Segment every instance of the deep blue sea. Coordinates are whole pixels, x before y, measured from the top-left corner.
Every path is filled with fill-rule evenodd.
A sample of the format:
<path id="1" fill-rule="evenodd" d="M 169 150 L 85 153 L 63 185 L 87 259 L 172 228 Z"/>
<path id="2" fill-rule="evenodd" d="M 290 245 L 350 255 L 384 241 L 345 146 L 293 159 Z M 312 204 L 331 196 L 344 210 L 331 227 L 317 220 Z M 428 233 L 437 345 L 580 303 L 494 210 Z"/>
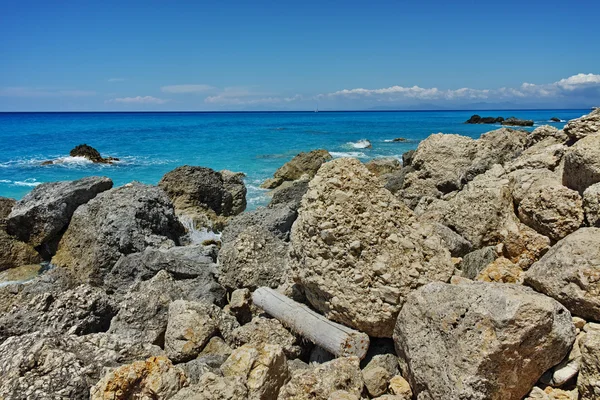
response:
<path id="1" fill-rule="evenodd" d="M 226 169 L 247 173 L 249 210 L 268 201 L 264 191 L 258 188 L 261 182 L 272 175 L 275 170 L 299 152 L 325 147 L 334 157 L 351 156 L 364 160 L 385 156 L 400 157 L 406 151 L 417 147 L 418 143 L 432 133 L 456 133 L 477 138 L 483 133 L 498 127 L 493 125 L 465 125 L 465 121 L 473 114 L 534 119 L 536 126 L 547 124 L 562 128 L 565 122 L 552 123 L 548 120 L 554 116 L 564 121 L 586 115 L 590 110 L 534 110 L 512 111 L 496 111 L 327 112 L 179 113 L 0 113 L 0 195 L 19 199 L 35 186 L 43 182 L 78 179 L 85 176 L 100 175 L 111 177 L 117 186 L 134 180 L 155 185 L 165 173 L 183 164 L 211 167 L 217 170 Z M 69 150 L 82 142 L 95 147 L 104 156 L 119 157 L 121 161 L 113 165 L 96 165 L 77 158 L 68 158 Z M 372 144 L 372 148 L 360 148 L 359 140 L 368 139 Z M 40 165 L 43 161 L 63 159 L 61 163 L 44 166 Z M 397 137 L 409 139 L 406 143 L 390 142 Z"/>

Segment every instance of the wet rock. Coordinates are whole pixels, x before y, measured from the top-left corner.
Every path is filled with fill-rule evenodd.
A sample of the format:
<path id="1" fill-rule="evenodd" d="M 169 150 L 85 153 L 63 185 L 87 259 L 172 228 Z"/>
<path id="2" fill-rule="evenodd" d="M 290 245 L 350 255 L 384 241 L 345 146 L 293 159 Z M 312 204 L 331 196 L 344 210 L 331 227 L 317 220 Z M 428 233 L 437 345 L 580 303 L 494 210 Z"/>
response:
<path id="1" fill-rule="evenodd" d="M 90 391 L 90 400 L 125 400 L 134 398 L 151 399 L 168 399 L 177 393 L 186 383 L 185 373 L 180 368 L 173 366 L 169 359 L 163 356 L 149 358 L 144 361 L 138 361 L 128 365 L 124 365 L 106 374 Z"/>
<path id="2" fill-rule="evenodd" d="M 596 134 L 587 136 L 580 140 L 568 150 L 564 158 L 563 184 L 568 187 L 577 191 L 581 194 L 590 186 L 596 183 L 600 182 L 600 134 Z"/>
<path id="3" fill-rule="evenodd" d="M 474 282 L 465 284 L 453 285 L 438 283 L 428 284 L 410 295 L 398 318 L 394 335 L 398 355 L 404 364 L 403 369 L 417 398 L 422 399 L 453 398 L 488 399 L 500 398 L 510 400 L 523 398 L 544 372 L 562 360 L 569 350 L 575 338 L 575 331 L 569 312 L 557 302 L 520 285 Z"/>
<path id="4" fill-rule="evenodd" d="M 583 335 L 580 340 L 581 360 L 581 364 L 579 374 L 577 381 L 577 387 L 582 400 L 590 400 L 600 398 L 600 331 L 595 330 L 591 330 Z"/>
<path id="5" fill-rule="evenodd" d="M 170 400 L 239 400 L 248 398 L 248 391 L 244 383 L 244 378 L 237 376 L 229 377 L 225 378 L 214 373 L 209 372 L 201 376 L 198 383 L 182 389 L 174 396 Z"/>
<path id="6" fill-rule="evenodd" d="M 592 135 L 600 133 L 600 108 L 596 108 L 590 113 L 581 117 L 576 119 L 570 120 L 564 128 L 564 132 L 572 139 L 578 140 L 586 137 Z"/>
<path id="7" fill-rule="evenodd" d="M 396 317 L 407 294 L 412 290 L 430 281 L 448 281 L 453 271 L 449 253 L 444 247 L 440 238 L 435 234 L 431 225 L 418 222 L 411 211 L 394 197 L 390 192 L 382 188 L 378 180 L 356 159 L 338 159 L 324 165 L 310 183 L 309 190 L 304 197 L 298 218 L 292 229 L 291 241 L 292 267 L 296 282 L 303 286 L 307 298 L 314 307 L 331 319 L 377 337 L 390 337 Z"/>
<path id="8" fill-rule="evenodd" d="M 38 252 L 31 246 L 19 240 L 0 229 L 0 271 L 31 264 L 38 264 L 41 262 L 41 258 Z"/>
<path id="9" fill-rule="evenodd" d="M 563 239 L 555 245 L 537 262 L 527 271 L 525 281 L 538 291 L 547 295 L 559 301 L 575 315 L 596 321 L 600 320 L 600 283 L 597 277 L 600 272 L 600 228 L 581 228 Z"/>
<path id="10" fill-rule="evenodd" d="M 380 176 L 386 174 L 394 173 L 402 169 L 402 165 L 398 159 L 394 158 L 377 158 L 372 160 L 371 160 L 365 164 L 366 168 L 372 173 L 377 176 Z"/>
<path id="11" fill-rule="evenodd" d="M 240 346 L 246 344 L 251 344 L 256 346 L 262 343 L 271 344 L 276 344 L 282 346 L 287 358 L 293 359 L 297 358 L 301 355 L 302 349 L 299 344 L 299 339 L 285 328 L 278 320 L 259 317 L 255 317 L 250 323 L 241 326 L 232 332 L 232 337 L 235 345 Z"/>
<path id="12" fill-rule="evenodd" d="M 290 161 L 286 163 L 275 172 L 273 178 L 266 181 L 260 186 L 267 189 L 276 188 L 286 181 L 293 181 L 299 179 L 306 174 L 311 178 L 315 175 L 322 164 L 332 159 L 331 155 L 326 150 L 321 149 L 308 152 L 303 152 L 298 154 Z"/>
<path id="13" fill-rule="evenodd" d="M 37 186 L 22 199 L 16 203 L 6 221 L 8 233 L 15 236 L 21 241 L 26 242 L 35 247 L 58 240 L 68 225 L 75 210 L 81 205 L 86 203 L 102 192 L 111 189 L 113 182 L 107 177 L 89 177 L 78 180 L 44 183 Z"/>
<path id="14" fill-rule="evenodd" d="M 86 144 L 80 144 L 75 147 L 70 151 L 69 156 L 74 157 L 83 157 L 95 163 L 111 164 L 115 161 L 119 161 L 119 158 L 109 157 L 103 158 L 98 151 L 94 148 Z"/>
<path id="15" fill-rule="evenodd" d="M 600 227 L 600 183 L 589 186 L 585 191 L 583 195 L 583 205 L 586 219 L 589 225 L 595 227 Z"/>
<path id="16" fill-rule="evenodd" d="M 163 191 L 156 187 L 133 183 L 100 194 L 76 210 L 69 226 L 60 242 L 58 251 L 51 261 L 57 266 L 68 268 L 84 282 L 88 281 L 94 284 L 102 284 L 105 275 L 111 269 L 121 256 L 142 251 L 150 246 L 161 247 L 171 247 L 178 243 L 179 238 L 184 232 L 184 228 L 175 216 L 172 204 Z"/>

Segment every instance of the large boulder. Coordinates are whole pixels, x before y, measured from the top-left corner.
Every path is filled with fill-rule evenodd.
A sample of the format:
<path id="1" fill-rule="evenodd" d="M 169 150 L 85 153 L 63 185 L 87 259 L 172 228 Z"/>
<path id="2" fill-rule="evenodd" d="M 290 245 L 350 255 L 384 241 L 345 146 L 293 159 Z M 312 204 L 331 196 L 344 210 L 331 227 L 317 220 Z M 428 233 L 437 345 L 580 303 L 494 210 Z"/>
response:
<path id="1" fill-rule="evenodd" d="M 587 222 L 591 226 L 596 227 L 600 227 L 600 183 L 592 185 L 586 189 L 583 195 L 583 205 Z"/>
<path id="2" fill-rule="evenodd" d="M 561 130 L 549 125 L 544 125 L 538 127 L 528 134 L 526 142 L 526 146 L 529 147 L 541 142 L 558 144 L 566 142 L 568 140 L 568 136 Z"/>
<path id="3" fill-rule="evenodd" d="M 412 293 L 407 300 L 399 315 L 394 334 L 397 352 L 403 365 L 404 372 L 417 399 L 426 400 L 449 398 L 515 400 L 522 399 L 546 370 L 560 362 L 567 353 L 575 339 L 575 331 L 569 311 L 554 300 L 519 285 L 477 282 L 455 285 L 440 283 L 431 283 Z"/>
<path id="4" fill-rule="evenodd" d="M 58 251 L 52 260 L 53 264 L 70 269 L 83 281 L 101 284 L 106 273 L 111 269 L 121 256 L 143 251 L 150 246 L 158 247 L 163 246 L 171 247 L 179 242 L 179 238 L 184 232 L 184 228 L 176 217 L 170 200 L 160 188 L 133 183 L 100 194 L 89 202 L 79 207 L 74 214 L 67 230 L 60 241 Z"/>
<path id="5" fill-rule="evenodd" d="M 299 179 L 305 174 L 312 178 L 315 175 L 322 164 L 332 159 L 332 157 L 327 150 L 319 149 L 308 152 L 302 152 L 297 155 L 291 160 L 275 171 L 274 177 L 265 181 L 261 186 L 262 187 L 268 189 L 276 188 L 286 181 L 294 181 Z"/>
<path id="6" fill-rule="evenodd" d="M 288 184 L 284 184 L 273 190 L 271 200 L 268 206 L 270 208 L 276 207 L 283 204 L 296 211 L 300 206 L 303 195 L 307 192 L 309 180 L 307 179 L 297 179 L 299 180 L 292 181 Z"/>
<path id="7" fill-rule="evenodd" d="M 568 150 L 564 158 L 563 184 L 568 187 L 577 191 L 581 194 L 590 186 L 596 183 L 600 182 L 600 134 L 596 134 L 587 136 L 580 140 Z"/>
<path id="8" fill-rule="evenodd" d="M 6 227 L 6 219 L 9 215 L 11 213 L 12 209 L 16 203 L 16 200 L 15 200 L 11 198 L 1 197 L 0 195 L 0 230 L 4 230 Z"/>
<path id="9" fill-rule="evenodd" d="M 572 313 L 585 319 L 600 321 L 600 282 L 598 278 L 600 271 L 600 228 L 581 228 L 563 239 L 555 245 L 537 262 L 527 271 L 525 281 L 538 291 L 547 295 L 561 302 Z"/>
<path id="10" fill-rule="evenodd" d="M 407 295 L 416 288 L 431 281 L 448 281 L 454 269 L 448 251 L 431 225 L 417 221 L 412 212 L 389 192 L 382 187 L 380 182 L 358 160 L 346 158 L 335 160 L 324 165 L 310 183 L 308 193 L 304 196 L 298 219 L 292 228 L 291 243 L 292 268 L 295 280 L 303 287 L 307 298 L 314 307 L 331 319 L 377 337 L 391 337 L 396 317 Z"/>
<path id="11" fill-rule="evenodd" d="M 581 117 L 576 119 L 570 120 L 564 128 L 564 132 L 571 138 L 577 140 L 581 139 L 587 136 L 596 134 L 600 133 L 600 108 L 596 108 L 590 113 Z"/>
<path id="12" fill-rule="evenodd" d="M 240 376 L 224 377 L 211 372 L 207 372 L 201 376 L 198 383 L 184 388 L 178 392 L 175 396 L 171 397 L 171 400 L 239 400 L 248 398 L 248 390 L 244 383 L 244 378 Z"/>
<path id="13" fill-rule="evenodd" d="M 21 266 L 32 264 L 38 264 L 41 260 L 39 253 L 34 248 L 28 244 L 20 241 L 14 237 L 7 234 L 4 230 L 0 229 L 0 271 Z"/>
<path id="14" fill-rule="evenodd" d="M 7 219 L 7 232 L 15 236 L 20 240 L 26 242 L 35 247 L 48 243 L 60 237 L 68 225 L 75 210 L 81 205 L 86 203 L 101 193 L 112 188 L 113 182 L 107 177 L 88 177 L 79 180 L 44 183 L 37 186 L 22 199 L 16 203 Z"/>
<path id="15" fill-rule="evenodd" d="M 579 375 L 577 379 L 577 386 L 582 400 L 592 400 L 600 398 L 600 330 L 590 330 L 584 334 L 580 340 L 581 360 Z"/>

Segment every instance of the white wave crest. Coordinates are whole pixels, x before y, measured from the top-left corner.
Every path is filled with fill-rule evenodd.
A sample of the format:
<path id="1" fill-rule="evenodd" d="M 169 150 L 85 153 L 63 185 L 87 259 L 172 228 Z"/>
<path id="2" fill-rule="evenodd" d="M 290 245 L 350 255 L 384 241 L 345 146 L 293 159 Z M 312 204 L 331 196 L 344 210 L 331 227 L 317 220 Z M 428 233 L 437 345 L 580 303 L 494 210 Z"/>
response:
<path id="1" fill-rule="evenodd" d="M 216 233 L 206 228 L 197 229 L 192 218 L 186 215 L 179 215 L 179 220 L 184 227 L 188 233 L 189 238 L 192 244 L 201 244 L 207 241 L 214 241 L 219 242 L 221 239 L 221 233 Z"/>
<path id="2" fill-rule="evenodd" d="M 354 158 L 366 158 L 368 157 L 365 153 L 361 152 L 330 152 L 331 156 L 335 158 L 351 157 Z"/>
<path id="3" fill-rule="evenodd" d="M 30 179 L 26 179 L 23 181 L 17 181 L 5 180 L 7 179 L 0 180 L 0 183 L 16 186 L 29 187 L 34 187 L 39 185 L 43 182 L 39 182 L 32 178 L 28 178 Z"/>
<path id="4" fill-rule="evenodd" d="M 372 143 L 369 140 L 365 139 L 361 139 L 361 140 L 354 142 L 349 142 L 346 144 L 353 148 L 360 149 L 370 148 L 372 147 Z"/>

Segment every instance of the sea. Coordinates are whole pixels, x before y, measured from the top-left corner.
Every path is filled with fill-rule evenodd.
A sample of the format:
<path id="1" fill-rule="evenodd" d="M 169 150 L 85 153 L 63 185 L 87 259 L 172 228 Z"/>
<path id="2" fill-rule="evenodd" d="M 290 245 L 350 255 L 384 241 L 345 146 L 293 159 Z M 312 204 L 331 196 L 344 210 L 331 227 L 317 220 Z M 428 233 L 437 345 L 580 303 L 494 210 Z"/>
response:
<path id="1" fill-rule="evenodd" d="M 470 125 L 463 123 L 472 115 L 514 117 L 534 120 L 536 124 L 527 131 L 546 124 L 562 128 L 568 120 L 587 114 L 591 110 L 490 110 L 486 111 L 384 111 L 318 112 L 148 112 L 106 113 L 83 112 L 71 113 L 0 113 L 0 196 L 19 199 L 36 186 L 45 182 L 77 179 L 93 175 L 110 177 L 117 187 L 132 181 L 156 185 L 165 173 L 181 165 L 205 166 L 218 170 L 224 169 L 246 173 L 248 210 L 267 204 L 269 199 L 267 192 L 259 187 L 260 183 L 272 176 L 276 169 L 300 152 L 324 148 L 335 157 L 355 157 L 363 161 L 381 157 L 401 158 L 403 153 L 417 147 L 419 142 L 433 133 L 455 133 L 475 138 L 501 125 Z M 95 148 L 104 156 L 118 157 L 120 161 L 111 165 L 90 163 L 87 159 L 69 156 L 69 150 L 79 144 L 87 144 Z M 562 122 L 550 122 L 552 117 L 559 118 Z M 394 138 L 404 138 L 404 142 L 394 142 Z M 50 165 L 41 165 L 48 160 L 55 161 Z"/>

